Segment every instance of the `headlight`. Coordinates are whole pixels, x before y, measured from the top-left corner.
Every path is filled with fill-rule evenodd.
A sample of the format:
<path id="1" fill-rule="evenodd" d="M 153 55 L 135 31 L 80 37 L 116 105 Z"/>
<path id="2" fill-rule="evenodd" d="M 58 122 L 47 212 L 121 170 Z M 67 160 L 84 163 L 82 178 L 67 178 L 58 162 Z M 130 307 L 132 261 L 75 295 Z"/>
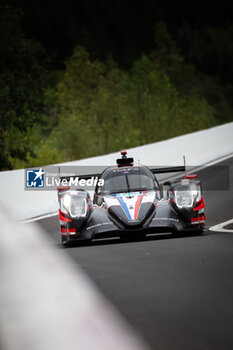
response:
<path id="1" fill-rule="evenodd" d="M 64 207 L 63 212 L 64 210 L 64 208 L 66 212 L 69 212 L 70 204 L 71 200 L 71 196 L 69 194 L 65 194 L 63 198 L 62 197 L 62 201 L 63 209 Z"/>
<path id="2" fill-rule="evenodd" d="M 74 196 L 71 200 L 70 205 L 70 213 L 71 217 L 85 217 L 87 213 L 87 202 L 85 198 L 75 197 Z"/>
<path id="3" fill-rule="evenodd" d="M 180 208 L 187 207 L 191 207 L 193 206 L 194 198 L 195 198 L 192 191 L 187 191 L 188 190 L 184 191 L 175 191 L 175 201 L 179 209 Z"/>
<path id="4" fill-rule="evenodd" d="M 86 217 L 87 213 L 87 209 L 88 207 L 86 198 L 82 196 L 78 196 L 76 192 L 73 194 L 70 190 L 69 194 L 65 194 L 63 198 L 62 199 L 62 210 L 69 214 L 73 218 Z"/>
<path id="5" fill-rule="evenodd" d="M 182 208 L 186 207 L 188 208 L 193 207 L 194 201 L 199 201 L 201 198 L 201 191 L 200 186 L 198 186 L 195 184 L 191 184 L 190 186 L 186 187 L 186 189 L 179 190 L 175 190 L 174 193 L 174 199 L 176 204 L 178 208 Z"/>

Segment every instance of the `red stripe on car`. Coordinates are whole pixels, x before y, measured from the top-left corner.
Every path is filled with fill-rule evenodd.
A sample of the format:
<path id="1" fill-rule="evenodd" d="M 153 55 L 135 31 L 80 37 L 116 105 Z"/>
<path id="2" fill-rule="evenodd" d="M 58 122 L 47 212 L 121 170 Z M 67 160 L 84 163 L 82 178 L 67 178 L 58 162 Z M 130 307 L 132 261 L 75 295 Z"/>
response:
<path id="1" fill-rule="evenodd" d="M 76 232 L 76 229 L 74 228 L 69 228 L 61 227 L 61 233 L 65 233 Z"/>
<path id="2" fill-rule="evenodd" d="M 200 216 L 196 218 L 191 218 L 191 222 L 205 221 L 206 219 L 205 215 L 201 215 L 203 216 Z"/>
<path id="3" fill-rule="evenodd" d="M 59 208 L 59 216 L 60 220 L 68 222 L 69 222 L 73 221 L 69 218 L 65 217 L 61 210 Z"/>
<path id="4" fill-rule="evenodd" d="M 198 205 L 194 208 L 192 209 L 195 211 L 205 208 L 204 198 L 202 197 L 200 201 L 195 204 Z"/>
<path id="5" fill-rule="evenodd" d="M 138 216 L 140 204 L 142 199 L 142 195 L 138 195 L 137 201 L 136 201 L 135 205 L 134 220 L 136 220 Z"/>
<path id="6" fill-rule="evenodd" d="M 57 187 L 57 189 L 58 193 L 62 191 L 68 190 L 71 188 L 68 186 L 65 186 L 61 187 Z"/>

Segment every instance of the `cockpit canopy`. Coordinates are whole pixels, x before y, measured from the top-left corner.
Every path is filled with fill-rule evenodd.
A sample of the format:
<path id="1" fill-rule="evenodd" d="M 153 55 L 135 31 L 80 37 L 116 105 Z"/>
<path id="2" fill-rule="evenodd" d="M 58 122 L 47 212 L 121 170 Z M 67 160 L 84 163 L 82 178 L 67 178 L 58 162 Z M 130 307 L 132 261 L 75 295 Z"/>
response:
<path id="1" fill-rule="evenodd" d="M 155 190 L 155 179 L 149 169 L 145 167 L 141 166 L 134 166 L 132 167 L 126 167 L 114 168 L 108 169 L 103 173 L 101 178 L 104 180 L 104 185 L 98 188 L 98 193 L 106 194 L 126 192 L 145 191 L 150 191 Z"/>

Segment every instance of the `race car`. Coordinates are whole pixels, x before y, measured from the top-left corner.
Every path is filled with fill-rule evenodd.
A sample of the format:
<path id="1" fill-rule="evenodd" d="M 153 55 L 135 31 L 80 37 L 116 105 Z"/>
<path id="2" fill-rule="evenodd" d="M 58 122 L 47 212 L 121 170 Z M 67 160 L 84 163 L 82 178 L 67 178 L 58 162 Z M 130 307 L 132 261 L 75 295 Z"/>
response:
<path id="1" fill-rule="evenodd" d="M 87 180 L 94 176 L 98 179 L 92 201 L 88 191 L 82 188 L 58 187 L 59 213 L 61 232 L 61 242 L 65 246 L 85 240 L 108 237 L 135 238 L 143 238 L 146 234 L 167 232 L 174 233 L 203 233 L 206 219 L 204 211 L 205 205 L 200 182 L 195 175 L 185 175 L 170 182 L 159 184 L 155 174 L 181 172 L 185 172 L 185 166 L 163 168 L 151 168 L 138 164 L 134 164 L 133 158 L 127 158 L 127 152 L 123 151 L 115 166 L 106 168 L 101 174 L 84 175 L 80 178 Z"/>

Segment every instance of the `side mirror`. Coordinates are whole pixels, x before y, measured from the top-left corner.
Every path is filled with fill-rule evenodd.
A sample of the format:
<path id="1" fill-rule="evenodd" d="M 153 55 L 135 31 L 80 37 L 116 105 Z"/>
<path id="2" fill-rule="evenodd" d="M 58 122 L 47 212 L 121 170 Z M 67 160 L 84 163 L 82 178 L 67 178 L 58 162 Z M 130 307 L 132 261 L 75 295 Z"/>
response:
<path id="1" fill-rule="evenodd" d="M 99 195 L 96 195 L 96 196 L 95 200 L 97 205 L 100 206 L 102 205 L 103 201 L 103 197 Z"/>

